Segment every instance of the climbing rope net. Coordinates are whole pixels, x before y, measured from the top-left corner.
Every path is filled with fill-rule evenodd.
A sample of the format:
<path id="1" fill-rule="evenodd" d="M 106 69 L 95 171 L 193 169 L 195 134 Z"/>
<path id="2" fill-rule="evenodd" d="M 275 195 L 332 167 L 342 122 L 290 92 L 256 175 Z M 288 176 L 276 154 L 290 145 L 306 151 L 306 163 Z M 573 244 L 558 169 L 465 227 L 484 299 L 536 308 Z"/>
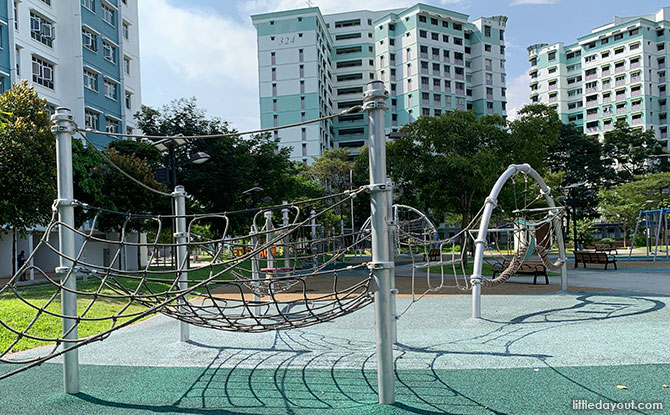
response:
<path id="1" fill-rule="evenodd" d="M 114 212 L 74 201 L 76 216 L 86 218 L 82 226 L 72 227 L 58 220 L 56 209 L 38 244 L 24 265 L 0 291 L 0 299 L 13 299 L 11 307 L 0 308 L 0 338 L 12 340 L 0 353 L 0 362 L 24 364 L 20 369 L 0 375 L 0 379 L 65 353 L 64 344 L 71 348 L 107 338 L 112 332 L 158 312 L 193 325 L 230 331 L 257 332 L 298 328 L 331 320 L 362 308 L 372 301 L 371 277 L 365 263 L 344 264 L 344 256 L 356 244 L 364 244 L 370 236 L 351 233 L 337 234 L 325 231 L 328 223 L 337 220 L 353 198 L 366 191 L 367 186 L 355 190 L 294 203 L 240 211 L 197 215 L 143 215 Z M 76 255 L 70 258 L 59 249 L 57 229 L 75 233 Z M 76 294 L 78 306 L 77 318 L 61 313 L 60 300 L 64 290 Z M 180 218 L 186 219 L 188 232 L 184 244 L 172 242 L 173 223 Z M 54 273 L 55 264 L 37 265 L 48 254 L 73 263 L 59 274 Z M 185 245 L 190 253 L 180 262 L 176 262 L 172 252 Z M 25 357 L 20 357 L 11 351 L 46 345 Z M 31 275 L 45 284 L 25 285 L 22 281 Z M 20 309 L 31 318 L 17 320 L 11 313 Z M 73 322 L 69 331 L 61 332 L 62 318 Z M 73 278 L 78 280 L 76 289 L 69 288 L 67 281 Z M 79 338 L 69 338 L 68 333 L 77 330 Z M 250 231 L 232 233 L 234 226 Z"/>

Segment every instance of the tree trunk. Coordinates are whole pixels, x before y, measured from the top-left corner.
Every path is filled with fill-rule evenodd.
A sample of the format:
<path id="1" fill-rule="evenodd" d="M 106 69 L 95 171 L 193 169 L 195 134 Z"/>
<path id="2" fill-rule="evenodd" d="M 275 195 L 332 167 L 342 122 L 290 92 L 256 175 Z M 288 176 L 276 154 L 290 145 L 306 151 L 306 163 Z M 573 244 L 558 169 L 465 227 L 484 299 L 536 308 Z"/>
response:
<path id="1" fill-rule="evenodd" d="M 13 227 L 12 230 L 12 255 L 11 259 L 12 269 L 12 275 L 13 277 L 16 273 L 17 269 L 16 270 L 17 260 L 16 262 L 17 254 L 16 250 L 17 252 L 16 246 L 17 248 L 17 242 L 16 231 Z"/>

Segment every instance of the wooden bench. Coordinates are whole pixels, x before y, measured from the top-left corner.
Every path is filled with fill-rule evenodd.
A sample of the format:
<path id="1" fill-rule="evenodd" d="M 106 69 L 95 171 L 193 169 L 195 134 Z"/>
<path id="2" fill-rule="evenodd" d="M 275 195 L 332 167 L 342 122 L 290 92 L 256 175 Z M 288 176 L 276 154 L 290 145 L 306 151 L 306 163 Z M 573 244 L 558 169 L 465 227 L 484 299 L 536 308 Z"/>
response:
<path id="1" fill-rule="evenodd" d="M 613 247 L 607 244 L 601 244 L 596 243 L 594 246 L 596 252 L 603 252 L 612 255 L 612 252 L 614 252 L 614 255 L 618 255 L 618 251 L 617 251 L 616 247 Z"/>
<path id="2" fill-rule="evenodd" d="M 441 260 L 441 254 L 440 249 L 430 249 L 428 255 L 428 261 L 431 262 L 440 262 Z M 425 262 L 426 260 L 426 255 L 424 252 L 423 259 Z"/>
<path id="3" fill-rule="evenodd" d="M 616 257 L 608 254 L 604 252 L 596 252 L 574 251 L 575 261 L 575 267 L 576 269 L 581 262 L 586 269 L 586 263 L 601 264 L 605 264 L 605 271 L 609 264 L 613 264 L 616 271 L 617 269 Z"/>
<path id="4" fill-rule="evenodd" d="M 544 276 L 545 280 L 545 284 L 549 284 L 548 276 L 546 266 L 539 260 L 525 260 L 521 265 L 514 275 L 534 275 L 533 283 L 535 286 L 538 276 Z M 495 264 L 492 279 L 496 278 L 496 275 L 500 273 L 506 269 L 510 266 L 510 260 L 506 260 L 501 263 Z"/>

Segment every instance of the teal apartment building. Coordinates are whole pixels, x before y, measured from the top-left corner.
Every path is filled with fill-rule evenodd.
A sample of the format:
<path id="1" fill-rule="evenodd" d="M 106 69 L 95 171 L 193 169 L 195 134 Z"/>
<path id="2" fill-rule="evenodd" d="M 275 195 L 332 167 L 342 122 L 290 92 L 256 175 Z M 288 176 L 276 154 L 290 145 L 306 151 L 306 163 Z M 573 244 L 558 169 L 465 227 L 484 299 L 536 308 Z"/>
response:
<path id="1" fill-rule="evenodd" d="M 138 11 L 137 0 L 0 0 L 0 88 L 4 91 L 14 83 L 26 78 L 34 86 L 39 95 L 47 100 L 47 109 L 52 113 L 58 105 L 70 108 L 78 125 L 110 132 L 133 132 L 137 127 L 132 115 L 140 109 L 141 93 L 139 51 Z M 105 136 L 90 134 L 89 139 L 102 148 L 111 139 Z"/>
<path id="2" fill-rule="evenodd" d="M 375 78 L 383 81 L 390 95 L 386 124 L 388 133 L 423 115 L 438 116 L 446 111 L 473 109 L 479 114 L 506 114 L 505 48 L 504 33 L 507 19 L 504 15 L 470 21 L 468 15 L 420 3 L 406 9 L 375 11 L 362 10 L 328 15 L 322 15 L 318 7 L 255 15 L 251 17 L 258 34 L 259 85 L 261 128 L 270 128 L 333 114 L 362 103 L 362 94 L 367 83 Z M 326 149 L 349 148 L 354 153 L 367 142 L 368 126 L 364 113 L 345 115 L 317 124 L 274 131 L 281 145 L 292 148 L 292 159 L 309 163 Z"/>
<path id="3" fill-rule="evenodd" d="M 670 8 L 664 8 L 653 14 L 631 17 L 615 17 L 611 23 L 595 28 L 588 34 L 578 38 L 576 43 L 537 44 L 528 47 L 530 67 L 530 100 L 534 103 L 544 103 L 556 109 L 563 123 L 571 122 L 583 129 L 585 134 L 602 139 L 604 133 L 612 129 L 618 120 L 624 120 L 631 126 L 653 130 L 666 149 L 670 149 L 668 138 L 668 100 L 667 96 L 668 80 L 666 76 L 670 35 Z"/>

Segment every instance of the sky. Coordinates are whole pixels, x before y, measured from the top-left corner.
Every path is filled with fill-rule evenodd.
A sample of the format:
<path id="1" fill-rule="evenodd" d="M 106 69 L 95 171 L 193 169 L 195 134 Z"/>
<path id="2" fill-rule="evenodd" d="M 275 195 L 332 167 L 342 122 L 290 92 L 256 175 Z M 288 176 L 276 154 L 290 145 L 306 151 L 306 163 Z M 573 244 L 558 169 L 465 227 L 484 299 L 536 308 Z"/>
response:
<path id="1" fill-rule="evenodd" d="M 143 104 L 156 108 L 182 97 L 196 97 L 200 107 L 205 109 L 209 117 L 218 117 L 229 122 L 240 132 L 260 127 L 256 35 L 250 16 L 259 13 L 307 7 L 306 0 L 138 0 Z M 502 15 L 508 16 L 506 39 L 506 53 L 508 116 L 514 118 L 516 111 L 529 102 L 527 46 L 538 43 L 575 42 L 577 38 L 590 32 L 594 28 L 611 22 L 614 16 L 634 16 L 654 13 L 668 3 L 660 0 L 425 0 L 424 3 L 468 14 L 471 21 L 479 17 Z M 412 6 L 416 1 L 393 0 L 311 0 L 312 5 L 320 7 L 323 14 L 361 9 L 380 10 Z"/>

